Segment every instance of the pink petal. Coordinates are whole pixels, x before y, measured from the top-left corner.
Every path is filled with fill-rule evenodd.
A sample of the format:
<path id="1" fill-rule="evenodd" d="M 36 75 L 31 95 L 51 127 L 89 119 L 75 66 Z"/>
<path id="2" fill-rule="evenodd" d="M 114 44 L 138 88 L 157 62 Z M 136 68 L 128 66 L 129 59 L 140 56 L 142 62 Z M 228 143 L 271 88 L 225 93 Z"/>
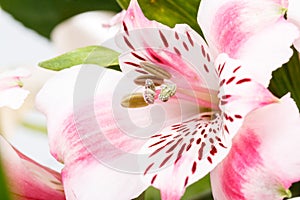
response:
<path id="1" fill-rule="evenodd" d="M 8 187 L 14 199 L 39 199 L 44 200 L 55 199 L 59 200 L 61 199 L 65 199 L 64 192 L 61 181 L 61 177 L 59 173 L 50 169 L 39 164 L 27 157 L 7 143 L 5 139 L 0 136 L 0 150 L 2 162 L 7 180 Z"/>
<path id="2" fill-rule="evenodd" d="M 6 71 L 1 73 L 0 76 L 0 107 L 6 106 L 11 108 L 14 109 L 18 109 L 23 103 L 25 99 L 28 95 L 29 91 L 22 89 L 22 85 L 21 78 L 24 78 L 29 76 L 30 75 L 30 71 L 20 68 L 18 68 L 18 69 Z"/>
<path id="3" fill-rule="evenodd" d="M 267 89 L 256 81 L 255 77 L 251 76 L 253 75 L 246 72 L 247 68 L 238 60 L 233 59 L 229 58 L 227 54 L 220 54 L 216 60 L 216 68 L 219 78 L 219 82 L 220 88 L 218 96 L 220 100 L 220 108 L 224 113 L 224 122 L 223 126 L 227 133 L 233 137 L 237 132 L 243 122 L 244 117 L 251 111 L 264 106 L 278 101 L 278 99 L 270 93 L 268 89 Z"/>
<path id="4" fill-rule="evenodd" d="M 115 39 L 117 44 L 123 53 L 119 59 L 121 68 L 123 72 L 129 72 L 133 70 L 146 73 L 141 67 L 141 62 L 146 62 L 151 63 L 166 71 L 172 75 L 170 81 L 176 83 L 177 87 L 183 90 L 199 92 L 204 88 L 217 90 L 217 78 L 214 71 L 213 61 L 214 59 L 211 55 L 205 41 L 194 31 L 188 25 L 178 25 L 173 29 L 154 21 L 149 21 L 143 14 L 136 1 L 132 1 L 125 15 L 123 25 L 123 30 Z M 196 98 L 196 103 L 200 103 L 210 107 L 211 102 Z"/>
<path id="5" fill-rule="evenodd" d="M 244 0 L 240 1 L 232 0 L 221 1 L 213 0 L 205 0 L 201 2 L 198 14 L 198 21 L 202 29 L 206 39 L 214 55 L 221 53 L 227 53 L 231 58 L 241 59 L 245 62 L 245 66 L 255 73 L 261 83 L 265 86 L 267 86 L 271 77 L 271 72 L 288 61 L 292 54 L 290 47 L 299 34 L 295 26 L 283 19 L 283 9 L 286 3 L 282 2 L 269 0 L 259 1 L 250 1 Z"/>
<path id="6" fill-rule="evenodd" d="M 162 198 L 163 200 L 170 199 L 175 200 L 180 198 L 183 194 L 187 186 L 197 181 L 208 173 L 226 156 L 230 149 L 231 141 L 223 132 L 221 127 L 222 123 L 219 113 L 202 113 L 184 120 L 171 126 L 167 127 L 157 134 L 153 135 L 144 147 L 144 153 L 149 156 L 140 162 L 144 164 L 144 174 L 149 183 L 160 189 Z"/>
<path id="7" fill-rule="evenodd" d="M 251 37 L 240 49 L 239 53 L 237 57 L 242 60 L 249 71 L 251 73 L 255 76 L 257 81 L 267 87 L 272 76 L 272 71 L 282 66 L 283 64 L 288 62 L 293 53 L 292 49 L 290 47 L 298 36 L 299 31 L 297 29 L 293 24 L 289 23 L 282 19 L 280 19 L 277 23 L 267 28 Z"/>
<path id="8" fill-rule="evenodd" d="M 297 0 L 289 0 L 288 10 L 287 13 L 287 17 L 288 21 L 292 22 L 295 25 L 300 29 L 300 13 L 299 15 L 300 2 Z M 300 51 L 300 38 L 298 38 L 294 43 L 295 48 L 299 51 Z"/>
<path id="9" fill-rule="evenodd" d="M 143 13 L 139 5 L 137 0 L 131 0 L 130 3 L 130 4 L 126 12 L 125 16 L 123 20 L 123 29 L 127 34 L 130 30 L 134 29 L 151 28 L 158 27 L 162 28 L 163 27 L 168 27 L 155 21 L 151 21 L 146 18 Z"/>
<path id="10" fill-rule="evenodd" d="M 129 199 L 137 197 L 147 186 L 142 182 L 141 177 L 138 173 L 140 169 L 134 164 L 137 157 L 137 151 L 144 142 L 147 137 L 154 131 L 179 119 L 183 115 L 182 107 L 178 107 L 178 102 L 165 104 L 159 108 L 153 108 L 149 106 L 145 108 L 130 109 L 126 109 L 120 106 L 123 97 L 127 94 L 134 92 L 133 82 L 129 77 L 121 75 L 122 73 L 111 70 L 106 70 L 97 66 L 87 65 L 70 68 L 60 72 L 52 79 L 48 81 L 38 95 L 37 99 L 38 107 L 47 115 L 48 121 L 48 129 L 51 151 L 54 157 L 65 164 L 63 171 L 63 180 L 67 197 L 72 199 L 76 198 L 81 199 L 97 199 L 105 197 L 108 199 L 117 199 L 121 198 Z M 121 193 L 112 191 L 124 191 Z"/>
<path id="11" fill-rule="evenodd" d="M 211 176 L 212 186 L 215 199 L 234 200 L 236 199 L 241 200 L 245 199 L 249 200 L 260 199 L 283 199 L 292 183 L 300 180 L 299 165 L 300 167 L 300 156 L 299 151 L 296 151 L 299 145 L 300 137 L 299 133 L 300 129 L 300 123 L 298 110 L 293 100 L 286 96 L 278 103 L 271 104 L 251 112 L 246 118 L 243 126 L 239 131 L 238 135 L 234 138 L 232 148 L 229 154 L 223 162 L 212 171 Z"/>

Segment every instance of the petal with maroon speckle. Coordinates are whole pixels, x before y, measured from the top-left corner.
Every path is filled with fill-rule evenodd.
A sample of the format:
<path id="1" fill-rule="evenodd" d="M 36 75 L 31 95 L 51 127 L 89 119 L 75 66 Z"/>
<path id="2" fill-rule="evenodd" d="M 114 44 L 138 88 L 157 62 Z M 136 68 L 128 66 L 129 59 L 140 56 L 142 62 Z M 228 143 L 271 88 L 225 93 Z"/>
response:
<path id="1" fill-rule="evenodd" d="M 229 58 L 227 54 L 220 54 L 216 60 L 216 67 L 217 73 L 219 77 L 219 82 L 220 88 L 218 96 L 220 100 L 220 108 L 223 112 L 223 116 L 224 122 L 223 127 L 228 134 L 230 133 L 232 138 L 236 134 L 243 122 L 243 118 L 251 111 L 258 108 L 278 101 L 278 99 L 270 93 L 270 91 L 260 84 L 256 82 L 254 77 L 244 71 L 246 70 L 241 61 Z"/>
<path id="2" fill-rule="evenodd" d="M 162 199 L 180 199 L 184 192 L 186 187 L 200 179 L 212 170 L 227 154 L 230 149 L 230 143 L 231 141 L 227 135 L 223 133 L 221 117 L 218 113 L 213 113 L 209 112 L 196 115 L 181 122 L 165 128 L 160 132 L 152 136 L 144 146 L 144 153 L 148 154 L 147 160 L 142 160 L 144 165 L 146 162 L 144 175 L 147 181 L 161 190 Z"/>

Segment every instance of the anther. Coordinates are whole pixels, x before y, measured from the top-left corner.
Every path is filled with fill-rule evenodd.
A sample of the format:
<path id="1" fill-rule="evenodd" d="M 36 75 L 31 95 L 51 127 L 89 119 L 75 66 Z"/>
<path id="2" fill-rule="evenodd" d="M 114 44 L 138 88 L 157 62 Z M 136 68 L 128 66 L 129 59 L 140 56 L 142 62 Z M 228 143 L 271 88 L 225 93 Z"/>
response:
<path id="1" fill-rule="evenodd" d="M 145 102 L 144 97 L 142 93 L 133 93 L 131 94 L 130 94 L 124 97 L 121 102 L 121 105 L 126 108 L 136 108 L 148 106 L 148 104 L 149 103 Z"/>
<path id="2" fill-rule="evenodd" d="M 175 84 L 163 84 L 161 87 L 161 91 L 158 97 L 161 101 L 165 102 L 169 100 L 170 97 L 174 96 L 176 92 L 176 88 L 177 88 Z"/>
<path id="3" fill-rule="evenodd" d="M 170 73 L 158 66 L 148 62 L 140 62 L 140 66 L 146 71 L 154 75 L 159 78 L 164 79 L 169 79 L 173 76 Z"/>
<path id="4" fill-rule="evenodd" d="M 161 86 L 159 85 L 163 84 L 164 80 L 161 78 L 157 77 L 153 75 L 140 75 L 142 76 L 138 76 L 134 81 L 135 84 L 139 85 L 144 86 L 145 82 L 147 79 L 151 79 L 153 82 L 155 86 Z"/>
<path id="5" fill-rule="evenodd" d="M 154 82 L 150 79 L 146 79 L 145 82 L 145 89 L 143 95 L 145 102 L 149 104 L 153 104 L 155 99 L 155 95 L 156 95 Z"/>

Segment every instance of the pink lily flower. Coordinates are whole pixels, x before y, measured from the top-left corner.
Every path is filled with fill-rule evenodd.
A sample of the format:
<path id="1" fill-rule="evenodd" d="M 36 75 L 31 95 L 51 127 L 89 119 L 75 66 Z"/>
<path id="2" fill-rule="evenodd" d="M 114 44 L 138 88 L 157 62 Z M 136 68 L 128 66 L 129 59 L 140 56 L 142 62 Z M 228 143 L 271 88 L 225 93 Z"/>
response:
<path id="1" fill-rule="evenodd" d="M 291 184 L 300 180 L 300 174 L 299 170 L 300 164 L 300 154 L 298 150 L 300 139 L 299 129 L 300 131 L 300 123 L 299 112 L 293 100 L 286 95 L 280 103 L 272 104 L 256 110 L 252 112 L 247 116 L 241 129 L 233 140 L 233 144 L 230 152 L 226 158 L 211 172 L 211 181 L 213 193 L 215 199 L 230 200 L 248 200 L 265 199 L 280 200 L 286 197 L 290 198 L 292 193 L 288 190 Z"/>
<path id="2" fill-rule="evenodd" d="M 29 92 L 21 87 L 23 87 L 23 82 L 22 84 L 21 78 L 28 77 L 30 74 L 30 72 L 24 69 L 20 69 L 11 70 L 0 73 L 0 107 L 7 106 L 13 109 L 18 109 L 23 103 L 25 98 L 28 96 Z"/>
<path id="3" fill-rule="evenodd" d="M 6 176 L 7 185 L 12 199 L 17 200 L 37 199 L 44 200 L 54 199 L 57 200 L 64 200 L 65 198 L 64 191 L 62 185 L 61 179 L 61 175 L 57 172 L 41 165 L 32 160 L 23 154 L 13 147 L 0 135 L 0 156 L 2 165 Z"/>
<path id="4" fill-rule="evenodd" d="M 187 25 L 178 25 L 173 29 L 145 18 L 136 0 L 132 0 L 122 23 L 123 31 L 114 38 L 122 53 L 119 59 L 123 73 L 104 69 L 90 65 L 79 66 L 59 72 L 55 77 L 47 82 L 37 97 L 38 108 L 47 115 L 51 154 L 58 160 L 65 164 L 62 175 L 66 195 L 68 199 L 128 199 L 136 197 L 150 184 L 160 189 L 163 199 L 179 199 L 187 186 L 200 179 L 216 167 L 227 155 L 231 147 L 231 141 L 242 125 L 246 115 L 253 110 L 280 101 L 266 89 L 272 71 L 286 62 L 292 54 L 290 47 L 298 35 L 298 30 L 294 25 L 286 21 L 279 23 L 286 30 L 272 33 L 272 38 L 260 36 L 261 39 L 270 40 L 269 49 L 271 43 L 280 49 L 281 54 L 275 59 L 269 59 L 277 53 L 263 52 L 269 58 L 250 63 L 249 59 L 257 52 L 239 53 L 239 60 L 230 59 L 224 52 L 229 54 L 232 52 L 218 51 L 208 38 L 208 46 L 202 38 Z M 163 110 L 151 119 L 147 114 L 158 104 Z M 159 129 L 146 129 L 150 122 L 151 126 L 160 125 Z M 253 37 L 261 34 L 261 30 L 252 32 Z M 96 84 L 100 75 L 99 87 L 92 84 Z M 165 119 L 160 118 L 164 110 Z M 134 83 L 141 86 L 130 87 Z M 240 46 L 248 40 L 242 40 Z M 142 89 L 143 93 L 135 93 Z M 227 43 L 220 43 L 225 47 Z"/>

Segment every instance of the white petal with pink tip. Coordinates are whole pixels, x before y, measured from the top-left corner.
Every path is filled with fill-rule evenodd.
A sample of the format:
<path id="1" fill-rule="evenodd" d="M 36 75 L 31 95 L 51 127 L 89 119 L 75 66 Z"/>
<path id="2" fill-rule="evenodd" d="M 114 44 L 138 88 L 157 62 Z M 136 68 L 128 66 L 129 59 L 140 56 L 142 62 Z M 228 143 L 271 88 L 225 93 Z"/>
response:
<path id="1" fill-rule="evenodd" d="M 148 126 L 165 125 L 172 124 L 184 115 L 177 103 L 171 103 L 165 104 L 160 108 L 162 112 L 159 117 L 151 115 L 153 111 L 150 106 L 145 108 L 133 109 L 126 109 L 121 106 L 121 102 L 124 95 L 133 92 L 131 85 L 133 82 L 130 77 L 124 76 L 119 72 L 108 70 L 91 65 L 84 65 L 71 68 L 62 71 L 48 81 L 38 95 L 37 100 L 38 107 L 47 115 L 48 121 L 48 130 L 50 141 L 51 152 L 55 158 L 65 164 L 63 171 L 63 180 L 66 191 L 66 195 L 71 199 L 76 197 L 80 199 L 98 199 L 104 196 L 108 199 L 126 199 L 135 198 L 148 186 L 141 181 L 141 176 L 129 173 L 139 173 L 133 168 L 131 160 L 126 159 L 128 154 L 133 155 L 145 141 L 138 137 L 144 137 L 144 134 L 151 134 L 145 131 Z M 99 189 L 98 185 L 105 185 L 105 188 L 111 188 L 111 190 L 103 190 Z M 118 190 L 125 190 L 121 193 L 112 192 Z M 160 117 L 165 113 L 165 121 Z M 91 94 L 86 92 L 91 90 Z"/>
<path id="2" fill-rule="evenodd" d="M 14 199 L 38 199 L 45 200 L 52 199 L 63 200 L 65 199 L 64 192 L 61 181 L 61 177 L 59 173 L 48 168 L 40 165 L 34 161 L 24 155 L 9 144 L 5 139 L 0 136 L 0 146 L 1 162 L 4 168 L 5 173 L 7 180 L 7 185 L 9 190 L 11 194 Z"/>
<path id="3" fill-rule="evenodd" d="M 0 107 L 6 106 L 11 108 L 14 109 L 18 109 L 23 103 L 25 99 L 28 95 L 29 91 L 22 89 L 23 83 L 21 82 L 21 78 L 29 77 L 30 73 L 27 69 L 17 68 L 19 69 L 11 70 L 0 73 Z"/>
<path id="4" fill-rule="evenodd" d="M 209 46 L 215 56 L 220 53 L 227 53 L 231 58 L 240 59 L 251 73 L 255 74 L 259 82 L 267 87 L 271 76 L 271 72 L 288 61 L 292 54 L 290 47 L 298 36 L 299 38 L 299 32 L 295 26 L 287 21 L 283 17 L 284 13 L 285 3 L 271 0 L 254 0 L 250 1 L 246 0 L 239 1 L 235 0 L 227 0 L 223 1 L 215 0 L 202 0 L 198 13 L 198 20 Z"/>
<path id="5" fill-rule="evenodd" d="M 300 180 L 299 168 L 300 164 L 299 156 L 296 150 L 300 140 L 299 130 L 300 132 L 300 120 L 298 110 L 294 102 L 288 96 L 284 96 L 279 103 L 271 104 L 256 110 L 248 114 L 242 127 L 234 139 L 231 151 L 226 159 L 212 171 L 211 176 L 214 198 L 227 200 L 244 199 L 250 200 L 259 199 L 282 199 L 290 195 L 287 189 L 294 183 Z"/>

